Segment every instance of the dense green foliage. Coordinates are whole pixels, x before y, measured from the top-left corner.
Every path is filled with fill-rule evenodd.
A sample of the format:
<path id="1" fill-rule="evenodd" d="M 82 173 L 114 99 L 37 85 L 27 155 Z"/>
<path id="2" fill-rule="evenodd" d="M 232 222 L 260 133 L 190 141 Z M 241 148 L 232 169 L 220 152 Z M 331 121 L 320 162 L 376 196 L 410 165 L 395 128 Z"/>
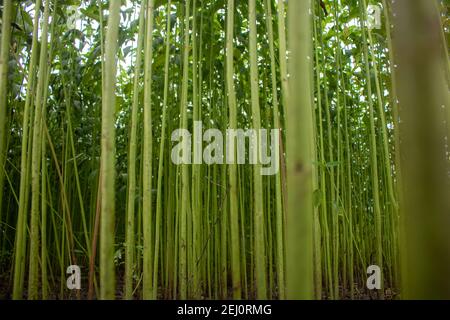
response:
<path id="1" fill-rule="evenodd" d="M 3 1 L 2 6 L 0 64 L 0 298 L 203 299 L 285 299 L 340 299 L 418 297 L 450 298 L 450 285 L 444 274 L 450 265 L 449 218 L 448 138 L 450 65 L 447 46 L 450 24 L 444 0 L 421 0 L 413 7 L 401 0 L 246 0 L 126 0 L 51 0 Z M 269 150 L 281 160 L 277 175 L 260 175 L 261 164 L 173 164 L 171 132 L 179 128 L 189 129 L 193 140 L 204 133 L 194 131 L 194 120 L 224 132 L 227 128 L 280 129 L 280 148 Z M 66 267 L 79 264 L 82 274 L 82 290 L 68 290 Z M 369 291 L 365 285 L 370 264 L 382 267 L 381 290 Z M 381 8 L 381 28 L 370 28 L 367 6 L 374 3 Z M 209 142 L 192 145 L 192 159 L 199 155 Z M 432 281 L 435 292 L 427 292 L 427 281 Z M 417 271 L 407 271 L 405 265 L 417 267 Z"/>

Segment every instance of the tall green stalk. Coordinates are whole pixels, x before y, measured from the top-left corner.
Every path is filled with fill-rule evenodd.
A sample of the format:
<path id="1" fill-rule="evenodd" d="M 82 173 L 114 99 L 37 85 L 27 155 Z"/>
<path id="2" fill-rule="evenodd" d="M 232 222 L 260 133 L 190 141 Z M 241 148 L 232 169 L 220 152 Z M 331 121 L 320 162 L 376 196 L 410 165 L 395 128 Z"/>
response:
<path id="1" fill-rule="evenodd" d="M 2 221 L 3 211 L 3 196 L 4 178 L 5 174 L 4 169 L 6 157 L 6 140 L 7 136 L 6 132 L 7 124 L 7 113 L 8 103 L 7 98 L 8 78 L 9 56 L 10 52 L 11 24 L 13 9 L 13 4 L 11 0 L 5 0 L 3 4 L 3 10 L 1 36 L 2 35 L 0 51 L 0 225 Z M 0 247 L 1 245 L 1 237 L 0 239 Z"/>
<path id="2" fill-rule="evenodd" d="M 101 149 L 101 208 L 100 251 L 100 298 L 110 300 L 115 298 L 115 275 L 114 256 L 115 222 L 115 120 L 116 96 L 115 92 L 116 88 L 116 56 L 118 48 L 118 35 L 120 19 L 120 1 L 110 1 L 108 23 L 105 42 L 104 77 L 105 75 L 102 105 L 102 126 Z"/>
<path id="3" fill-rule="evenodd" d="M 287 64 L 287 48 L 286 44 L 285 7 L 284 0 L 282 1 L 277 1 L 278 5 L 278 30 L 279 52 L 279 63 L 281 83 L 282 95 L 282 99 L 283 113 L 286 117 L 287 113 L 287 101 L 289 86 L 288 87 Z"/>
<path id="4" fill-rule="evenodd" d="M 277 282 L 280 300 L 281 299 L 285 298 L 285 270 L 284 237 L 284 215 L 282 202 L 281 173 L 277 172 L 275 178 L 275 194 L 276 201 L 275 205 L 276 215 L 276 260 Z M 277 88 L 277 78 L 274 42 L 271 1 L 266 0 L 264 6 L 266 13 L 266 23 L 268 31 L 269 47 L 271 66 L 272 98 L 273 118 L 273 129 L 280 129 L 281 125 L 279 117 L 279 106 Z M 276 152 L 276 158 L 280 160 L 281 147 L 274 149 L 270 152 Z M 281 144 L 282 137 L 280 133 L 280 142 Z"/>
<path id="5" fill-rule="evenodd" d="M 153 46 L 153 23 L 154 0 L 145 0 L 146 12 L 146 33 L 144 49 L 144 117 L 143 156 L 143 206 L 142 210 L 143 218 L 144 255 L 143 260 L 143 299 L 152 299 L 154 287 L 153 281 L 153 238 L 152 197 L 152 116 L 151 112 L 152 104 L 152 68 Z"/>
<path id="6" fill-rule="evenodd" d="M 201 201 L 201 175 L 202 139 L 202 132 L 195 126 L 193 130 L 193 151 L 192 180 L 192 191 L 191 195 L 192 209 L 192 250 L 190 284 L 192 284 L 191 289 L 191 297 L 198 299 L 200 296 L 200 286 L 199 282 L 200 276 L 200 264 L 199 264 L 201 241 L 201 218 L 202 214 Z M 198 22 L 197 14 L 198 10 L 197 5 L 197 0 L 193 0 L 192 44 L 192 88 L 193 118 L 194 121 L 201 121 L 200 107 L 201 99 L 199 95 L 199 83 L 198 60 L 199 56 L 198 47 L 198 30 L 197 26 Z"/>
<path id="7" fill-rule="evenodd" d="M 312 183 L 313 171 L 312 164 L 314 156 L 312 102 L 311 92 L 312 52 L 311 9 L 311 0 L 291 2 L 288 11 L 289 33 L 289 49 L 292 55 L 289 66 L 289 87 L 287 127 L 287 180 L 288 184 L 287 215 L 287 272 L 286 276 L 287 284 L 287 298 L 292 299 L 310 299 L 314 298 L 313 283 L 313 187 Z"/>
<path id="8" fill-rule="evenodd" d="M 164 85 L 162 115 L 161 139 L 159 153 L 159 155 L 157 189 L 156 218 L 155 247 L 154 270 L 153 281 L 156 285 L 158 277 L 158 261 L 160 241 L 160 231 L 159 227 L 162 222 L 162 215 L 163 209 L 162 200 L 162 186 L 164 163 L 164 158 L 166 134 L 168 100 L 169 84 L 169 75 L 170 43 L 170 31 L 171 33 L 170 24 L 171 0 L 168 0 L 166 18 L 167 16 L 166 28 L 164 73 Z M 154 290 L 153 294 L 153 298 L 156 299 L 156 294 L 157 290 Z"/>
<path id="9" fill-rule="evenodd" d="M 440 32 L 439 14 L 433 1 L 425 0 L 416 1 L 414 7 L 406 0 L 392 1 L 394 33 L 393 42 L 398 67 L 396 80 L 400 110 L 400 131 L 401 139 L 400 150 L 402 162 L 402 176 L 404 201 L 401 205 L 401 231 L 402 297 L 408 299 L 450 299 L 450 282 L 442 277 L 450 269 L 450 244 L 448 237 L 450 203 L 449 199 L 448 152 L 448 137 L 447 124 L 442 121 L 445 117 L 445 110 L 450 108 L 450 97 L 445 72 L 446 61 L 442 57 L 442 39 L 438 36 Z"/>
<path id="10" fill-rule="evenodd" d="M 183 163 L 181 166 L 181 197 L 179 225 L 179 257 L 180 299 L 187 299 L 188 285 L 188 273 L 187 269 L 188 257 L 187 251 L 188 241 L 187 221 L 189 213 L 191 209 L 188 201 L 189 197 L 189 179 L 188 164 Z M 181 129 L 187 129 L 188 127 L 187 108 L 188 98 L 189 50 L 189 34 L 190 0 L 187 0 L 184 7 L 185 9 L 183 42 L 183 72 L 180 104 L 181 116 Z M 183 150 L 188 150 L 186 139 L 183 139 Z"/>
<path id="11" fill-rule="evenodd" d="M 136 196 L 136 164 L 137 142 L 137 129 L 139 102 L 139 84 L 141 76 L 142 53 L 145 30 L 145 11 L 144 0 L 141 4 L 139 19 L 139 30 L 137 42 L 137 47 L 135 65 L 134 83 L 133 90 L 133 100 L 131 114 L 131 128 L 129 142 L 128 186 L 127 203 L 126 247 L 126 253 L 125 286 L 125 299 L 132 299 L 133 287 L 134 257 L 135 253 L 135 218 Z"/>
<path id="12" fill-rule="evenodd" d="M 239 250 L 240 252 L 239 237 L 239 215 L 237 181 L 236 150 L 234 143 L 231 152 L 232 163 L 228 165 L 229 171 L 229 175 L 230 195 L 229 199 L 230 203 L 230 214 L 229 218 L 230 222 L 231 260 L 232 268 L 231 266 L 232 279 L 233 299 L 241 299 L 241 282 L 240 261 Z M 233 44 L 234 10 L 234 0 L 228 0 L 227 5 L 226 62 L 226 73 L 228 96 L 229 120 L 229 129 L 237 129 L 237 119 L 236 96 L 233 77 L 234 75 L 234 48 Z M 229 160 L 227 155 L 227 161 Z"/>

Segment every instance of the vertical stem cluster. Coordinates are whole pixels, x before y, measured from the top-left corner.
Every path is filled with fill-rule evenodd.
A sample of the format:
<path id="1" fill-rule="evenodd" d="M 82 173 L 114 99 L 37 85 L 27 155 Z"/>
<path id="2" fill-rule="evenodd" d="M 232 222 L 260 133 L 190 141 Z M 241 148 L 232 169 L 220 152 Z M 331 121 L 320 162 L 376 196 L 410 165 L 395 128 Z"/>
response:
<path id="1" fill-rule="evenodd" d="M 264 220 L 263 191 L 262 178 L 260 173 L 261 167 L 261 163 L 259 163 L 260 156 L 258 155 L 256 163 L 253 167 L 254 218 L 254 235 L 255 265 L 256 295 L 257 299 L 266 299 L 267 295 L 267 283 L 266 260 L 264 232 Z M 255 0 L 249 0 L 249 30 L 250 34 L 249 38 L 250 70 L 251 98 L 252 124 L 254 129 L 258 134 L 258 141 L 260 141 L 259 129 L 261 128 L 261 123 L 259 99 L 259 83 L 257 53 L 257 41 L 256 4 Z"/>
<path id="2" fill-rule="evenodd" d="M 413 7 L 405 0 L 383 0 L 383 29 L 370 29 L 366 0 L 315 0 L 181 1 L 83 1 L 76 15 L 65 1 L 3 1 L 0 61 L 0 289 L 10 275 L 13 299 L 81 298 L 86 285 L 88 298 L 113 299 L 123 290 L 123 298 L 166 299 L 322 299 L 397 298 L 448 298 L 448 283 L 440 278 L 449 267 L 450 250 L 446 235 L 448 224 L 449 114 L 449 65 L 441 10 L 437 0 L 419 0 Z M 83 290 L 67 290 L 67 266 L 80 265 Z M 370 291 L 367 270 L 372 265 L 380 266 L 380 289 Z"/>
<path id="3" fill-rule="evenodd" d="M 35 69 L 37 64 L 38 52 L 37 53 L 38 37 L 39 21 L 41 1 L 36 0 L 35 7 L 35 12 L 33 32 L 32 49 L 28 72 L 28 79 L 26 91 L 27 92 L 24 109 L 22 131 L 23 129 L 21 149 L 21 160 L 20 187 L 18 213 L 15 244 L 14 267 L 13 299 L 23 299 L 23 286 L 25 269 L 26 243 L 27 210 L 28 204 L 27 200 L 29 187 L 28 172 L 27 168 L 29 163 L 28 156 L 28 149 L 31 144 L 28 140 L 30 132 L 30 108 L 34 89 Z"/>
<path id="4" fill-rule="evenodd" d="M 29 265 L 28 296 L 29 299 L 37 299 L 38 292 L 39 258 L 39 240 L 40 202 L 40 180 L 41 158 L 40 154 L 42 145 L 41 137 L 42 113 L 43 102 L 45 81 L 47 73 L 46 62 L 48 58 L 47 53 L 48 45 L 48 28 L 50 0 L 46 0 L 43 19 L 42 34 L 38 75 L 38 81 L 36 91 L 33 131 L 31 163 L 31 216 L 30 239 L 30 260 Z"/>

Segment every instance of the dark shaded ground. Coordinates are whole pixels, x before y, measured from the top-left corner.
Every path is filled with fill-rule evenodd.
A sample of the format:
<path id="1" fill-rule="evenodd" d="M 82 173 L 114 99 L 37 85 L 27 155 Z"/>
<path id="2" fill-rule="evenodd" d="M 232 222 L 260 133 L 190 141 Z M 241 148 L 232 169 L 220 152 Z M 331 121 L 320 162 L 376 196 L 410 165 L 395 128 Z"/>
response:
<path id="1" fill-rule="evenodd" d="M 356 284 L 355 285 L 354 295 L 353 299 L 351 299 L 349 291 L 343 292 L 341 287 L 340 290 L 340 295 L 342 300 L 377 300 L 381 299 L 379 294 L 376 290 L 372 291 L 370 291 L 364 288 L 365 289 L 358 288 Z M 399 298 L 399 296 L 397 292 L 390 288 L 386 288 L 384 291 L 384 300 L 394 300 Z M 327 297 L 325 294 L 322 298 L 326 301 Z"/>
<path id="2" fill-rule="evenodd" d="M 0 274 L 0 300 L 8 300 L 12 298 L 12 279 L 10 279 L 9 273 L 4 272 Z M 377 292 L 373 291 L 370 292 L 356 288 L 354 294 L 353 300 L 378 300 L 379 298 Z M 75 299 L 87 299 L 87 289 L 78 291 L 76 290 L 70 291 L 64 288 L 64 299 L 74 300 Z M 123 276 L 119 274 L 117 286 L 116 299 L 123 299 Z M 385 300 L 391 300 L 398 299 L 398 294 L 394 290 L 387 288 L 389 289 L 385 289 Z M 59 289 L 49 292 L 49 299 L 54 300 L 60 300 L 60 295 L 59 291 L 60 283 L 55 287 Z M 350 300 L 349 292 L 343 292 L 341 287 L 340 291 L 341 299 L 346 300 Z M 27 293 L 25 287 L 24 296 L 26 298 Z M 322 299 L 328 299 L 325 294 Z M 160 298 L 164 298 L 160 292 Z"/>

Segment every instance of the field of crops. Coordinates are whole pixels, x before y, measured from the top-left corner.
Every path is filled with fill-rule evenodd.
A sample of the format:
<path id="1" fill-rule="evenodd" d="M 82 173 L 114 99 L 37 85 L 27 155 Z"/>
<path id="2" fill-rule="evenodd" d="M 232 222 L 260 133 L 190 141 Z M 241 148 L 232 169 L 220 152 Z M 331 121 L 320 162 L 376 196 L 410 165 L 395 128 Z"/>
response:
<path id="1" fill-rule="evenodd" d="M 0 299 L 450 299 L 450 149 L 450 66 L 448 46 L 450 39 L 449 2 L 443 0 L 61 0 L 2 0 L 0 46 Z"/>

